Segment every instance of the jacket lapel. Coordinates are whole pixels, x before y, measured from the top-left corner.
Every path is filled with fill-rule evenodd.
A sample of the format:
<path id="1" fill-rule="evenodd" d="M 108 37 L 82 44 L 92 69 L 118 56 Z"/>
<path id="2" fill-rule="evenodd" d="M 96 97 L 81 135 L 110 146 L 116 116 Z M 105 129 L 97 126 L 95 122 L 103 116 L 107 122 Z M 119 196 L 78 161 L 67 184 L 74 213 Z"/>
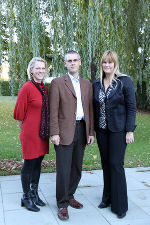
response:
<path id="1" fill-rule="evenodd" d="M 66 74 L 64 80 L 65 78 L 65 83 L 69 90 L 71 91 L 74 96 L 75 98 L 76 96 L 75 91 L 73 86 L 72 83 L 72 82 L 69 76 Z"/>
<path id="2" fill-rule="evenodd" d="M 115 82 L 113 87 L 110 92 L 108 96 L 108 99 L 112 98 L 118 89 L 119 85 L 119 82 Z"/>
<path id="3" fill-rule="evenodd" d="M 108 96 L 108 99 L 112 98 L 118 89 L 120 84 L 117 80 L 117 83 L 114 83 L 114 85 L 110 92 Z M 103 88 L 102 87 L 99 79 L 95 82 L 98 84 L 97 87 L 99 89 Z"/>
<path id="4" fill-rule="evenodd" d="M 85 95 L 86 85 L 83 79 L 81 77 L 80 80 L 80 87 L 81 93 L 82 103 L 83 105 Z"/>

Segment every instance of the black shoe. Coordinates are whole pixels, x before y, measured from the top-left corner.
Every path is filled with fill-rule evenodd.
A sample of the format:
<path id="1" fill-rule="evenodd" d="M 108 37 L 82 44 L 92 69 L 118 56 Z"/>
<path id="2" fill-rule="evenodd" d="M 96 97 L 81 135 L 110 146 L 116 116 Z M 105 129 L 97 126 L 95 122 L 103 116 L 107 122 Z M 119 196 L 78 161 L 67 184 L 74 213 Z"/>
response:
<path id="1" fill-rule="evenodd" d="M 111 203 L 107 203 L 101 202 L 98 207 L 99 208 L 107 208 L 110 204 Z"/>
<path id="2" fill-rule="evenodd" d="M 47 204 L 41 200 L 39 196 L 37 197 L 32 198 L 32 200 L 36 205 L 41 206 L 45 206 Z"/>
<path id="3" fill-rule="evenodd" d="M 119 214 L 117 216 L 119 219 L 124 218 L 126 215 L 126 211 L 125 213 Z"/>
<path id="4" fill-rule="evenodd" d="M 30 193 L 32 201 L 37 205 L 40 206 L 44 206 L 47 204 L 43 202 L 40 198 L 38 192 L 38 185 L 34 184 L 31 184 L 31 193 Z"/>
<path id="5" fill-rule="evenodd" d="M 40 211 L 40 209 L 35 205 L 30 196 L 30 194 L 24 194 L 21 200 L 21 206 L 26 208 L 28 210 L 36 212 Z"/>

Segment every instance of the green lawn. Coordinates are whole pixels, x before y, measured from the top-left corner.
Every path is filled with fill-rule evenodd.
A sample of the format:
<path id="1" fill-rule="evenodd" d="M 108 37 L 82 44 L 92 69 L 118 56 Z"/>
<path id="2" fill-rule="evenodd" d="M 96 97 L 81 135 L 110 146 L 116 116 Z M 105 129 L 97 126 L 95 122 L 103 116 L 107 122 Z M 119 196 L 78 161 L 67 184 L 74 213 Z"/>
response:
<path id="1" fill-rule="evenodd" d="M 13 118 L 13 112 L 16 98 L 12 99 L 11 97 L 2 97 L 1 95 L 0 100 L 0 159 L 12 159 L 21 161 L 22 159 L 21 145 L 20 144 L 19 135 L 20 131 L 17 125 L 17 123 Z M 128 145 L 125 160 L 125 167 L 150 166 L 150 115 L 145 115 L 137 112 L 137 122 L 136 120 L 137 127 L 135 131 L 135 143 Z M 83 166 L 83 170 L 100 169 L 101 167 L 99 153 L 96 140 L 93 145 L 86 148 L 84 158 Z M 50 154 L 45 157 L 46 160 L 51 160 L 55 161 L 55 152 L 52 144 L 50 142 Z M 4 170 L 0 171 L 0 175 L 19 173 L 20 171 L 11 170 L 10 172 Z M 49 166 L 43 169 L 44 172 L 50 172 L 55 170 L 55 166 Z"/>

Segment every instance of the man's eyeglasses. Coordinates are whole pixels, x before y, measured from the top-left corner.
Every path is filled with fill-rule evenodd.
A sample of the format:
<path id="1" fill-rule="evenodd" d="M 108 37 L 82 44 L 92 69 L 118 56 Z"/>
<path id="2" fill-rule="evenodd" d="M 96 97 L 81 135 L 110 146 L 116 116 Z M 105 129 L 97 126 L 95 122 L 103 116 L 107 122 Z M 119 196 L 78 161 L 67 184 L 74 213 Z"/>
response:
<path id="1" fill-rule="evenodd" d="M 76 59 L 72 60 L 67 60 L 68 63 L 70 63 L 74 62 L 75 63 L 79 61 L 79 59 Z"/>

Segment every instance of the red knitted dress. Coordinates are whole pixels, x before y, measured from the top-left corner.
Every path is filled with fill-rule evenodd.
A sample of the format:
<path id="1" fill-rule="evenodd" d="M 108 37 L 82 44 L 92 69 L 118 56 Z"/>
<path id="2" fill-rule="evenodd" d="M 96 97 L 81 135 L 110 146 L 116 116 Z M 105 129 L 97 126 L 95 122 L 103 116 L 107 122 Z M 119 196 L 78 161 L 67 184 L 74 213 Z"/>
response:
<path id="1" fill-rule="evenodd" d="M 25 159 L 29 159 L 38 158 L 38 157 L 49 153 L 49 140 L 47 139 L 42 139 L 39 135 L 41 118 L 42 106 L 42 96 L 40 92 L 34 84 L 30 81 L 28 81 L 23 85 L 18 94 L 18 96 L 14 111 L 14 119 L 17 120 L 23 121 L 22 128 L 21 126 L 20 139 L 22 148 L 23 158 Z M 48 88 L 45 86 L 47 94 L 48 96 Z"/>

